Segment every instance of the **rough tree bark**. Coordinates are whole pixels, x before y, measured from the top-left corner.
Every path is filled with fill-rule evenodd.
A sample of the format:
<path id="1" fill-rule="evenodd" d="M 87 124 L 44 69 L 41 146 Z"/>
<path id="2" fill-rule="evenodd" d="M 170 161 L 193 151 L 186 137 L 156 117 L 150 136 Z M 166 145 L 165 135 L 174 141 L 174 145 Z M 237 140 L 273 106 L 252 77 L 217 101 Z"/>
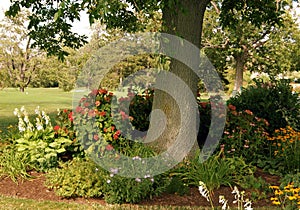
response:
<path id="1" fill-rule="evenodd" d="M 163 10 L 163 32 L 181 37 L 195 45 L 200 49 L 202 27 L 203 19 L 206 7 L 211 0 L 181 0 L 179 4 L 175 4 L 170 7 L 165 6 Z M 167 123 L 164 131 L 158 139 L 150 144 L 159 152 L 164 151 L 173 144 L 180 129 L 180 117 L 179 108 L 175 100 L 168 94 L 162 91 L 156 90 L 154 100 L 153 109 L 159 109 L 165 113 Z M 171 58 L 170 72 L 174 74 L 187 84 L 195 97 L 197 93 L 197 86 L 199 79 L 186 65 L 176 60 Z M 160 123 L 155 121 L 151 117 L 150 127 L 150 131 L 152 126 Z M 191 108 L 187 102 L 184 112 L 188 112 Z M 186 100 L 185 94 L 182 94 L 182 101 Z M 198 55 L 194 55 L 200 59 L 200 50 Z M 164 85 L 169 86 L 168 82 L 165 82 Z M 180 52 L 180 45 L 178 45 L 178 49 Z M 177 87 L 169 87 L 173 89 Z M 198 135 L 195 132 L 195 137 Z M 196 58 L 194 57 L 190 59 Z"/>

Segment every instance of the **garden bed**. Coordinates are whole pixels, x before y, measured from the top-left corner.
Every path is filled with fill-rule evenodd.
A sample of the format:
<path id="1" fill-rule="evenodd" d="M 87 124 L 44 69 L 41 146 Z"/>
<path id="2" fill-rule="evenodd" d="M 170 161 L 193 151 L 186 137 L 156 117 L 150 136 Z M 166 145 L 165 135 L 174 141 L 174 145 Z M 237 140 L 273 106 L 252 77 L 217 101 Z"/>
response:
<path id="1" fill-rule="evenodd" d="M 47 200 L 63 202 L 70 202 L 90 204 L 91 203 L 96 203 L 102 205 L 106 205 L 106 203 L 103 199 L 97 198 L 91 198 L 87 199 L 83 198 L 77 198 L 67 199 L 56 195 L 54 191 L 49 189 L 44 186 L 45 177 L 45 173 L 29 172 L 34 178 L 29 180 L 25 180 L 21 181 L 17 184 L 8 178 L 2 178 L 0 181 L 0 195 L 12 197 L 27 198 L 37 200 Z M 154 198 L 150 200 L 146 200 L 139 203 L 139 205 L 148 206 L 209 206 L 210 204 L 200 194 L 197 188 L 191 188 L 188 194 L 182 196 L 174 194 L 169 194 L 165 193 L 160 196 Z M 218 204 L 218 199 L 219 195 L 223 195 L 228 198 L 231 205 L 234 198 L 232 194 L 232 190 L 228 187 L 221 187 L 218 189 L 214 190 L 214 204 Z M 268 183 L 272 185 L 279 185 L 279 177 L 271 175 L 262 171 L 263 170 L 258 169 L 254 176 L 261 177 Z M 272 206 L 270 199 L 261 199 L 253 201 L 253 207 L 259 207 Z M 251 193 L 248 190 L 247 193 Z"/>

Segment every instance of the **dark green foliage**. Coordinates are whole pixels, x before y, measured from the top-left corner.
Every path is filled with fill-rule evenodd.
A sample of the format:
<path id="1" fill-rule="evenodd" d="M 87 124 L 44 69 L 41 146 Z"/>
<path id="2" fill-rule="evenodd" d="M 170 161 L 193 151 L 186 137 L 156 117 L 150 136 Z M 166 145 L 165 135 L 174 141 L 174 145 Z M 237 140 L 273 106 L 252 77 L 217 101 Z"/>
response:
<path id="1" fill-rule="evenodd" d="M 242 91 L 243 92 L 234 97 L 227 102 L 237 107 L 237 111 L 247 110 L 251 110 L 256 116 L 267 120 L 270 124 L 268 131 L 272 133 L 275 129 L 287 127 L 285 126 L 289 125 L 296 129 L 300 129 L 300 111 L 299 94 L 291 92 L 291 87 L 288 80 L 282 80 L 274 81 L 271 83 L 264 83 L 258 80 L 255 80 L 255 86 L 250 86 Z"/>

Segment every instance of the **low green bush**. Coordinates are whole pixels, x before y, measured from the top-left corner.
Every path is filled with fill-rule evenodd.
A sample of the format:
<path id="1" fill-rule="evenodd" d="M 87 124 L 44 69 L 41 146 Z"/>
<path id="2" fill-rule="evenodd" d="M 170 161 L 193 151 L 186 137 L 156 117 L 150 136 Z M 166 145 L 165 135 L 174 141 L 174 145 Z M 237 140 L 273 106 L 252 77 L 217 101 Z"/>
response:
<path id="1" fill-rule="evenodd" d="M 154 177 L 137 178 L 135 179 L 122 177 L 118 175 L 118 171 L 117 169 L 109 171 L 104 170 L 88 159 L 84 159 L 74 158 L 73 160 L 62 164 L 57 168 L 50 170 L 46 177 L 47 178 L 45 184 L 48 188 L 54 189 L 57 195 L 65 197 L 84 197 L 88 198 L 93 197 L 103 197 L 107 203 L 136 203 L 142 200 L 159 194 L 164 191 L 168 183 L 168 179 L 161 175 Z"/>
<path id="2" fill-rule="evenodd" d="M 53 189 L 57 195 L 68 198 L 73 197 L 99 197 L 103 195 L 103 187 L 105 182 L 105 178 L 108 174 L 108 173 L 100 169 L 96 164 L 89 160 L 84 158 L 74 158 L 74 159 L 65 163 L 61 162 L 59 167 L 50 170 L 46 175 L 46 179 L 45 184 L 48 188 Z"/>

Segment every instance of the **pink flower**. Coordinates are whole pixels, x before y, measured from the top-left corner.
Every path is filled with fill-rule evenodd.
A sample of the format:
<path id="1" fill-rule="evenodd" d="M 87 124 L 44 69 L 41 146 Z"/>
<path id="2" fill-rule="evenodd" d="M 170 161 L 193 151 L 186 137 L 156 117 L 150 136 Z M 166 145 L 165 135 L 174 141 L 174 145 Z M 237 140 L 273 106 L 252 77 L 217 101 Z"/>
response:
<path id="1" fill-rule="evenodd" d="M 112 145 L 110 144 L 109 144 L 105 147 L 107 151 L 110 151 L 114 149 Z"/>
<path id="2" fill-rule="evenodd" d="M 99 137 L 96 133 L 93 137 L 94 140 L 97 141 L 99 140 Z"/>

